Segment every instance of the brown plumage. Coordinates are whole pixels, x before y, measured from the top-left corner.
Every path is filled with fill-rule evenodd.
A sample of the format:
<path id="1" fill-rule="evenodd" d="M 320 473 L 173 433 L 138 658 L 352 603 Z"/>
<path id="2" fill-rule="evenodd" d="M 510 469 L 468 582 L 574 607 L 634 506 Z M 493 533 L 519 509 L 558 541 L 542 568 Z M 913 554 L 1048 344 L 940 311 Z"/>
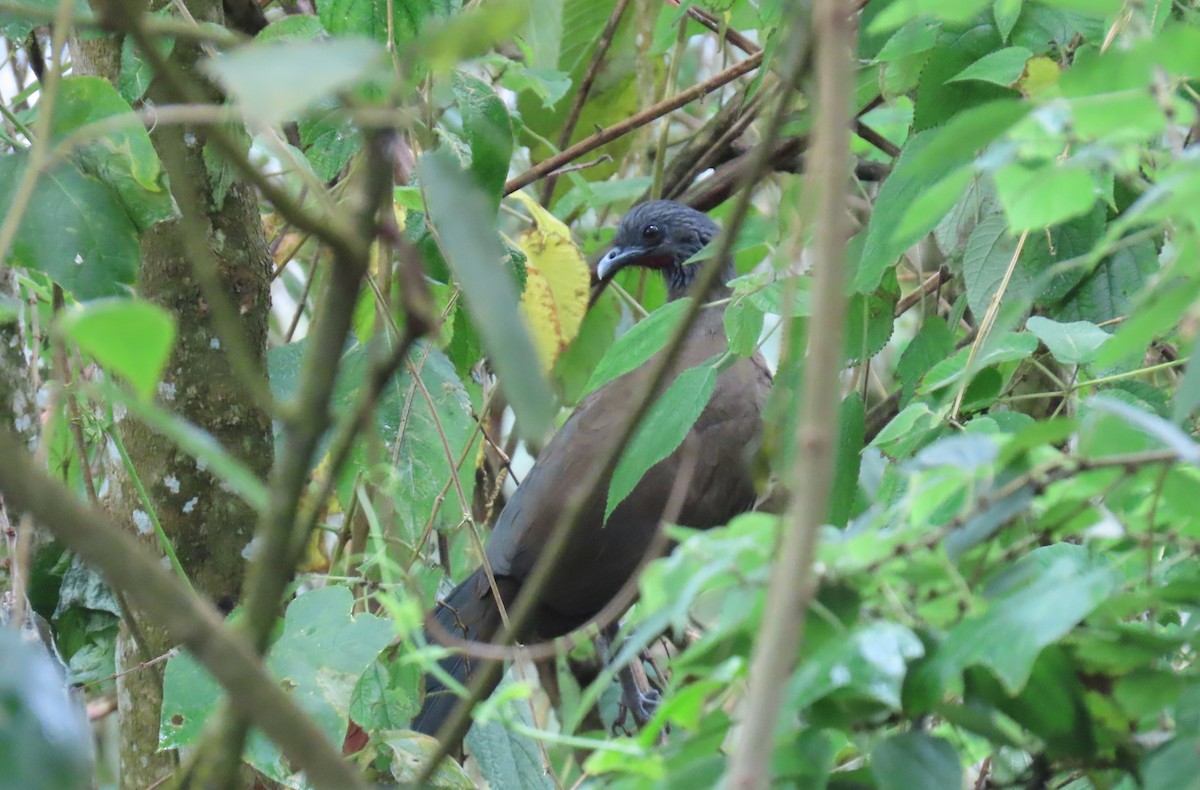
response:
<path id="1" fill-rule="evenodd" d="M 717 527 L 754 504 L 756 493 L 748 471 L 749 454 L 757 446 L 761 432 L 761 415 L 772 380 L 763 359 L 758 356 L 737 359 L 719 374 L 712 397 L 680 447 L 650 470 L 604 524 L 607 478 L 588 501 L 572 541 L 556 565 L 522 642 L 545 641 L 565 634 L 591 619 L 612 599 L 638 567 L 654 539 L 682 465 L 692 467 L 676 522 L 694 528 Z M 590 465 L 607 457 L 618 437 L 631 394 L 641 392 L 654 366 L 650 362 L 605 385 L 586 397 L 552 438 L 500 516 L 485 552 L 506 607 L 510 607 L 561 515 L 570 487 L 589 476 Z M 718 228 L 707 216 L 672 201 L 656 201 L 633 207 L 623 220 L 611 251 L 601 260 L 598 273 L 604 281 L 628 265 L 661 270 L 672 300 L 687 295 L 697 267 L 682 265 L 714 236 Z M 433 614 L 444 627 L 473 641 L 490 641 L 501 623 L 485 573 L 478 569 L 448 595 Z M 727 349 L 722 307 L 705 307 L 692 326 L 667 377 L 665 388 L 679 373 L 710 360 Z M 424 705 L 412 728 L 434 734 L 458 699 L 430 676 Z M 444 669 L 465 685 L 474 663 L 457 656 L 441 661 Z M 722 284 L 709 299 L 728 293 Z"/>

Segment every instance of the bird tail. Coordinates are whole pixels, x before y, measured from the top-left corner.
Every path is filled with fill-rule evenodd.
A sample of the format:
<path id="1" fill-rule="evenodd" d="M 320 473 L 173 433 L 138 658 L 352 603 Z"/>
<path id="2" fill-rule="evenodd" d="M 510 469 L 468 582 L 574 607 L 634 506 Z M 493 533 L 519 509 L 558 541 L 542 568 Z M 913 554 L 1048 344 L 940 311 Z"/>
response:
<path id="1" fill-rule="evenodd" d="M 484 570 L 479 568 L 436 605 L 431 617 L 447 631 L 470 641 L 488 642 L 493 639 L 501 623 L 498 607 L 487 584 Z M 413 730 L 430 735 L 436 734 L 459 700 L 459 696 L 449 689 L 432 673 L 425 676 L 425 697 L 420 711 L 410 724 Z M 440 659 L 439 664 L 444 671 L 465 687 L 480 664 L 479 660 L 459 653 Z M 514 586 L 505 579 L 497 578 L 497 585 L 507 605 L 514 597 L 508 588 Z M 427 626 L 425 635 L 428 643 L 438 644 L 437 636 Z"/>

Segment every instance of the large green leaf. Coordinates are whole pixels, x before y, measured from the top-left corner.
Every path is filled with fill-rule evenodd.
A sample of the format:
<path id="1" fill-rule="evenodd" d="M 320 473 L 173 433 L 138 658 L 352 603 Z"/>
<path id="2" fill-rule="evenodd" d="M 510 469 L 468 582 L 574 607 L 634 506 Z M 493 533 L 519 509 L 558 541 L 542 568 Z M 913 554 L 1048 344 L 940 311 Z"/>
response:
<path id="1" fill-rule="evenodd" d="M 711 364 L 705 364 L 682 372 L 652 405 L 632 437 L 614 471 L 607 495 L 605 522 L 613 511 L 633 490 L 650 468 L 668 456 L 681 444 L 707 404 L 715 386 L 718 373 L 716 367 Z"/>
<path id="2" fill-rule="evenodd" d="M 106 79 L 95 77 L 68 77 L 61 82 L 59 96 L 52 119 L 52 132 L 56 143 L 90 125 L 109 119 L 123 118 L 129 122 L 121 129 L 90 139 L 82 137 L 80 147 L 76 149 L 77 160 L 84 171 L 99 178 L 114 192 L 141 231 L 172 215 L 174 207 L 157 154 L 145 129 L 128 104 Z"/>
<path id="3" fill-rule="evenodd" d="M 333 585 L 302 594 L 287 607 L 282 634 L 271 648 L 266 662 L 270 672 L 331 740 L 340 744 L 346 732 L 351 698 L 359 679 L 379 654 L 395 637 L 394 625 L 371 614 L 351 615 L 353 596 L 348 587 Z M 167 749 L 195 743 L 219 701 L 220 689 L 196 660 L 186 653 L 169 660 L 165 674 L 159 745 Z M 274 745 L 255 729 L 248 744 L 246 759 L 264 774 L 292 788 L 304 786 Z"/>
<path id="4" fill-rule="evenodd" d="M 469 508 L 475 479 L 469 464 L 472 457 L 468 445 L 474 432 L 470 401 L 447 356 L 423 342 L 416 344 L 409 358 L 423 385 L 417 385 L 407 365 L 384 387 L 372 418 L 377 438 L 395 461 L 388 464 L 391 488 L 398 503 L 395 522 L 389 525 L 406 542 L 420 537 L 433 514 L 434 504 L 448 487 L 449 506 L 441 508 L 433 524 L 445 528 L 458 522 L 464 507 Z M 357 346 L 343 356 L 331 403 L 336 413 L 344 413 L 353 405 L 371 367 L 368 347 Z M 272 390 L 279 398 L 290 398 L 296 393 L 300 364 L 308 341 L 299 341 L 269 350 L 268 361 Z M 357 451 L 352 460 L 358 470 L 371 471 L 370 453 Z M 467 504 L 457 503 L 457 487 L 448 485 L 457 473 L 467 499 Z M 459 458 L 468 459 L 461 473 L 455 468 Z M 442 441 L 443 436 L 450 447 L 449 455 Z"/>
<path id="5" fill-rule="evenodd" d="M 463 130 L 471 150 L 470 170 L 486 194 L 498 206 L 508 173 L 513 144 L 511 123 L 506 106 L 487 83 L 463 72 L 456 72 L 453 79 L 453 88 L 462 117 Z"/>
<path id="6" fill-rule="evenodd" d="M 945 790 L 962 787 L 963 781 L 960 760 L 952 745 L 944 739 L 933 737 L 921 732 L 909 732 L 896 735 L 875 745 L 871 753 L 872 772 L 880 790 Z"/>
<path id="7" fill-rule="evenodd" d="M 1010 693 L 1018 693 L 1023 688 L 1042 649 L 1060 639 L 1116 591 L 1121 580 L 1107 562 L 1094 556 L 1086 547 L 1069 544 L 1057 544 L 1036 549 L 1006 570 L 994 583 L 986 611 L 963 621 L 952 629 L 933 652 L 929 666 L 921 668 L 933 673 L 940 688 L 968 667 L 979 664 L 990 668 Z"/>
<path id="8" fill-rule="evenodd" d="M 79 305 L 64 314 L 60 320 L 60 327 L 67 338 L 106 369 L 128 382 L 143 400 L 149 400 L 153 395 L 173 346 L 176 334 L 175 320 L 166 310 L 150 302 L 124 299 L 105 299 Z"/>
<path id="9" fill-rule="evenodd" d="M 40 270 L 80 300 L 125 293 L 127 286 L 133 283 L 140 261 L 139 230 L 114 192 L 98 179 L 82 172 L 73 163 L 64 163 L 38 176 L 5 265 Z M 28 154 L 20 152 L 0 157 L 0 216 L 10 216 L 16 191 L 28 164 Z"/>
<path id="10" fill-rule="evenodd" d="M 93 786 L 93 757 L 92 736 L 82 705 L 69 695 L 60 670 L 36 636 L 27 639 L 30 632 L 11 628 L 6 621 L 0 632 L 0 665 L 5 669 L 0 675 L 0 703 L 5 714 L 0 719 L 0 785 L 9 788 L 44 788 L 48 790 L 84 790 Z"/>
<path id="11" fill-rule="evenodd" d="M 1039 316 L 1033 316 L 1026 322 L 1026 328 L 1037 336 L 1047 347 L 1055 358 L 1063 364 L 1074 365 L 1090 362 L 1094 358 L 1097 351 L 1109 338 L 1109 334 L 1090 322 L 1061 323 Z"/>
<path id="12" fill-rule="evenodd" d="M 585 395 L 641 365 L 664 346 L 690 303 L 690 299 L 680 299 L 664 305 L 622 335 L 608 349 L 593 372 L 584 390 Z"/>

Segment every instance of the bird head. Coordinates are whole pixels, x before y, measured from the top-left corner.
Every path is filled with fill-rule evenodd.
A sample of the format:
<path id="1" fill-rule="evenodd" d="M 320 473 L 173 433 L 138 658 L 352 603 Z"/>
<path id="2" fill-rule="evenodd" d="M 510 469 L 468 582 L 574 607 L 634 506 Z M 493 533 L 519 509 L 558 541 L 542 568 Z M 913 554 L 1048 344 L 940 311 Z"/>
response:
<path id="1" fill-rule="evenodd" d="M 613 245 L 600 261 L 597 268 L 597 276 L 602 283 L 606 283 L 621 270 L 632 265 L 661 272 L 667 284 L 670 298 L 674 299 L 685 294 L 695 276 L 696 266 L 683 264 L 703 248 L 719 231 L 719 226 L 705 214 L 682 204 L 667 200 L 656 200 L 639 204 L 630 209 L 620 223 Z"/>

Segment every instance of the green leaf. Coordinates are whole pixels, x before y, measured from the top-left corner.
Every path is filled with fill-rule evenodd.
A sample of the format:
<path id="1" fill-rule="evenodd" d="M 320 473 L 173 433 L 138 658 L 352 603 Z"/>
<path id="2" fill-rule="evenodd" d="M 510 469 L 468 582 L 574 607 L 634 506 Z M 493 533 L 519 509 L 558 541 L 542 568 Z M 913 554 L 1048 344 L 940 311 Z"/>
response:
<path id="1" fill-rule="evenodd" d="M 950 82 L 972 80 L 979 80 L 1009 87 L 1018 80 L 1024 71 L 1026 62 L 1034 55 L 1031 51 L 1023 47 L 1008 47 L 991 53 L 981 58 L 949 80 Z"/>
<path id="2" fill-rule="evenodd" d="M 1087 321 L 1098 324 L 1130 314 L 1133 310 L 1133 298 L 1145 288 L 1153 274 L 1159 270 L 1157 251 L 1152 241 L 1144 240 L 1136 244 L 1123 246 L 1102 260 L 1091 272 L 1087 272 L 1076 282 L 1050 306 L 1051 316 L 1060 321 Z"/>
<path id="3" fill-rule="evenodd" d="M 1062 646 L 1053 645 L 1043 650 L 1035 664 L 1028 683 L 1018 696 L 1008 695 L 991 674 L 981 669 L 969 670 L 966 677 L 966 696 L 970 704 L 994 706 L 1021 724 L 1024 729 L 1044 740 L 1054 756 L 1088 757 L 1094 753 L 1096 743 L 1092 722 L 1084 699 L 1086 691 L 1080 679 L 1081 668 L 1075 664 Z"/>
<path id="4" fill-rule="evenodd" d="M 1172 409 L 1172 419 L 1178 423 L 1184 422 L 1194 411 L 1200 403 L 1200 364 L 1189 364 L 1175 394 Z M 1188 357 L 1193 360 L 1200 359 L 1197 355 L 1200 351 L 1200 337 L 1193 344 Z"/>
<path id="5" fill-rule="evenodd" d="M 870 33 L 877 33 L 897 28 L 913 19 L 924 17 L 931 17 L 951 22 L 966 22 L 987 6 L 989 0 L 894 0 L 883 9 L 867 28 Z"/>
<path id="6" fill-rule="evenodd" d="M 853 294 L 848 298 L 846 308 L 846 320 L 843 340 L 845 359 L 855 361 L 871 358 L 882 350 L 893 334 L 895 323 L 894 313 L 895 299 L 883 291 L 870 294 Z"/>
<path id="7" fill-rule="evenodd" d="M 931 663 L 940 685 L 970 666 L 981 664 L 991 669 L 1010 694 L 1022 691 L 1040 650 L 1060 639 L 1119 589 L 1120 579 L 1104 560 L 1093 556 L 1086 547 L 1068 543 L 1038 548 L 1011 566 L 991 585 L 992 595 L 986 611 L 956 625 L 934 652 Z"/>
<path id="8" fill-rule="evenodd" d="M 669 455 L 682 443 L 707 404 L 715 386 L 718 373 L 713 364 L 704 364 L 681 372 L 668 388 L 652 405 L 635 432 L 614 471 L 609 487 L 604 518 L 606 522 L 614 510 L 634 489 L 648 470 Z"/>
<path id="9" fill-rule="evenodd" d="M 174 214 L 174 207 L 158 157 L 147 132 L 128 104 L 106 79 L 95 77 L 67 77 L 62 80 L 58 100 L 52 120 L 52 132 L 55 142 L 61 142 L 70 134 L 107 119 L 123 117 L 131 122 L 118 131 L 111 131 L 98 138 L 85 138 L 76 150 L 77 160 L 84 171 L 97 177 L 113 191 L 142 231 Z"/>
<path id="10" fill-rule="evenodd" d="M 365 730 L 371 733 L 383 730 L 406 729 L 421 707 L 415 691 L 420 688 L 422 674 L 418 665 L 386 660 L 382 655 L 364 672 L 356 686 L 350 701 L 349 714 L 351 719 Z"/>
<path id="11" fill-rule="evenodd" d="M 839 527 L 845 526 L 855 505 L 865 428 L 865 408 L 862 398 L 855 392 L 842 401 L 839 416 L 839 431 L 834 481 L 831 490 L 829 523 Z"/>
<path id="12" fill-rule="evenodd" d="M 209 61 L 208 69 L 237 100 L 240 108 L 254 123 L 270 126 L 294 119 L 315 103 L 379 73 L 387 58 L 383 49 L 373 41 L 348 37 L 326 40 L 252 43 Z"/>
<path id="13" fill-rule="evenodd" d="M 266 666 L 330 740 L 340 743 L 345 734 L 351 698 L 360 677 L 395 636 L 394 625 L 371 614 L 351 615 L 353 596 L 348 587 L 332 585 L 302 594 L 287 607 L 282 634 L 270 650 Z M 160 730 L 160 747 L 173 748 L 194 743 L 219 702 L 220 688 L 194 658 L 185 653 L 169 660 L 165 674 Z M 290 784 L 295 779 L 280 752 L 255 729 L 247 746 L 246 760 L 272 779 Z"/>
<path id="14" fill-rule="evenodd" d="M 1095 203 L 1098 196 L 1096 180 L 1090 171 L 1074 166 L 1066 166 L 1053 162 L 1033 168 L 1018 164 L 1004 166 L 994 174 L 998 195 L 1007 215 L 1010 228 L 1016 233 L 1027 230 L 1039 230 L 1087 213 Z"/>
<path id="15" fill-rule="evenodd" d="M 1097 350 L 1111 337 L 1104 330 L 1089 322 L 1061 323 L 1035 315 L 1027 320 L 1026 328 L 1037 336 L 1046 346 L 1058 361 L 1070 365 L 1088 364 L 1095 357 Z"/>
<path id="16" fill-rule="evenodd" d="M 735 297 L 726 308 L 723 318 L 731 352 L 743 356 L 749 356 L 754 352 L 763 328 L 764 314 L 748 299 Z"/>
<path id="17" fill-rule="evenodd" d="M 326 109 L 323 103 L 300 119 L 297 125 L 304 156 L 318 177 L 324 181 L 331 181 L 342 171 L 362 145 L 362 138 L 355 124 L 345 112 L 337 108 Z"/>
<path id="18" fill-rule="evenodd" d="M 920 133 L 907 143 L 891 174 L 882 186 L 869 222 L 862 255 L 854 282 L 855 290 L 862 294 L 872 291 L 878 286 L 884 271 L 909 247 L 934 228 L 954 203 L 945 203 L 946 195 L 936 191 L 937 204 L 922 203 L 922 198 L 944 179 L 962 178 L 958 171 L 973 160 L 977 153 L 1028 112 L 1019 102 L 997 101 L 961 113 L 943 127 Z"/>
<path id="19" fill-rule="evenodd" d="M 936 46 L 941 30 L 941 25 L 928 19 L 915 19 L 896 31 L 886 42 L 875 57 L 876 62 L 888 62 L 925 52 Z"/>
<path id="20" fill-rule="evenodd" d="M 996 0 L 993 9 L 993 16 L 998 30 L 1003 40 L 1007 41 L 1022 12 L 1023 0 Z"/>
<path id="21" fill-rule="evenodd" d="M 1036 351 L 1038 343 L 1037 338 L 1031 334 L 1010 332 L 990 336 L 985 342 L 983 348 L 972 362 L 970 371 L 967 367 L 970 351 L 969 347 L 961 349 L 951 357 L 935 365 L 926 375 L 918 391 L 925 393 L 933 392 L 959 380 L 965 374 L 973 375 L 987 366 L 1026 358 Z"/>
<path id="22" fill-rule="evenodd" d="M 977 224 L 968 241 L 963 257 L 963 276 L 966 286 L 968 302 L 974 315 L 980 319 L 985 315 L 996 292 L 1007 275 L 1008 281 L 1004 295 L 1011 300 L 1027 299 L 1032 290 L 1032 279 L 1026 269 L 1021 267 L 1019 259 L 1010 276 L 1008 271 L 1017 250 L 1017 241 L 1008 231 L 1008 227 L 1003 215 L 994 214 L 985 218 Z"/>
<path id="23" fill-rule="evenodd" d="M 513 145 L 513 134 L 507 108 L 489 84 L 462 72 L 455 72 L 453 80 L 453 89 L 462 117 L 463 130 L 471 150 L 470 170 L 486 193 L 498 207 L 508 172 Z"/>
<path id="24" fill-rule="evenodd" d="M 385 775 L 390 782 L 383 783 L 403 786 L 414 786 L 424 763 L 429 760 L 437 746 L 437 742 L 433 737 L 406 730 L 384 731 L 375 734 L 368 748 L 374 747 L 382 758 L 379 762 L 388 768 Z M 453 759 L 441 761 L 426 785 L 437 790 L 476 790 L 476 785 L 457 762 Z"/>
<path id="25" fill-rule="evenodd" d="M 27 638 L 28 632 L 9 627 L 7 621 L 0 633 L 0 663 L 5 669 L 0 675 L 0 697 L 3 701 L 5 714 L 0 720 L 0 784 L 9 788 L 46 788 L 50 790 L 83 790 L 93 787 L 92 734 L 80 700 L 71 699 L 64 682 L 60 665 L 54 662 L 37 637 Z"/>
<path id="26" fill-rule="evenodd" d="M 527 328 L 520 318 L 517 294 L 512 280 L 501 266 L 505 253 L 491 222 L 494 213 L 489 207 L 486 196 L 474 186 L 448 153 L 440 151 L 421 156 L 417 168 L 426 199 L 429 218 L 444 256 L 453 269 L 489 358 L 499 374 L 500 385 L 516 414 L 519 424 L 527 436 L 543 436 L 550 428 L 552 413 L 552 394 L 539 363 Z"/>
<path id="27" fill-rule="evenodd" d="M 939 47 L 931 51 L 929 58 L 921 72 L 917 86 L 913 118 L 913 131 L 921 132 L 951 123 L 971 108 L 985 106 L 998 100 L 1014 99 L 1014 90 L 981 81 L 953 82 L 948 81 L 979 59 L 1000 48 L 999 34 L 990 24 L 980 23 L 944 33 Z M 1045 45 L 1041 43 L 1032 50 Z"/>
<path id="28" fill-rule="evenodd" d="M 871 769 L 879 790 L 941 790 L 963 787 L 962 769 L 960 759 L 951 744 L 944 739 L 933 737 L 922 732 L 907 732 L 891 737 L 876 744 L 871 753 Z"/>
<path id="29" fill-rule="evenodd" d="M 663 348 L 690 303 L 690 299 L 685 298 L 666 303 L 617 339 L 604 354 L 584 389 L 583 395 L 587 395 L 605 384 L 638 367 Z"/>
<path id="30" fill-rule="evenodd" d="M 1141 773 L 1143 781 L 1141 786 L 1145 790 L 1200 790 L 1200 740 L 1194 737 L 1182 736 L 1174 739 L 1145 757 L 1142 763 Z"/>
<path id="31" fill-rule="evenodd" d="M 105 299 L 75 306 L 60 317 L 60 325 L 65 337 L 98 362 L 100 366 L 128 382 L 143 400 L 150 400 L 161 377 L 175 340 L 176 328 L 174 319 L 166 310 L 150 302 L 128 299 Z"/>
<path id="32" fill-rule="evenodd" d="M 921 378 L 936 364 L 944 360 L 954 353 L 954 336 L 945 321 L 937 317 L 929 317 L 922 325 L 920 329 L 905 348 L 896 366 L 896 374 L 900 379 L 902 395 L 901 402 L 904 406 L 912 396 Z"/>
<path id="33" fill-rule="evenodd" d="M 557 786 L 551 776 L 546 773 L 537 742 L 527 734 L 517 732 L 497 721 L 475 723 L 466 735 L 466 743 L 483 776 L 491 787 L 518 790 L 551 790 Z M 528 703 L 518 703 L 509 707 L 515 717 L 526 726 L 532 726 Z"/>
<path id="34" fill-rule="evenodd" d="M 457 486 L 451 488 L 447 500 L 432 523 L 442 529 L 457 523 L 464 507 L 469 508 L 475 480 L 468 467 L 459 474 L 455 466 L 461 457 L 471 458 L 468 446 L 474 439 L 474 424 L 470 400 L 448 357 L 423 341 L 416 343 L 409 357 L 424 386 L 418 386 L 406 365 L 384 386 L 372 417 L 377 440 L 395 462 L 388 467 L 388 485 L 394 487 L 397 506 L 388 533 L 406 543 L 417 540 L 433 517 L 434 503 L 457 472 L 467 504 L 457 502 Z M 367 346 L 355 346 L 342 357 L 330 404 L 340 414 L 352 408 L 369 372 L 372 354 Z M 307 348 L 307 339 L 269 349 L 268 362 L 272 391 L 278 399 L 285 400 L 295 396 L 301 361 Z M 377 461 L 361 450 L 350 458 L 354 469 L 378 475 Z M 448 456 L 443 436 L 451 451 Z"/>
<path id="35" fill-rule="evenodd" d="M 896 623 L 881 621 L 863 626 L 832 640 L 806 659 L 789 683 L 787 709 L 800 710 L 836 691 L 845 690 L 855 697 L 875 702 L 893 710 L 900 709 L 901 691 L 908 662 L 924 655 L 924 646 L 912 631 Z"/>
<path id="36" fill-rule="evenodd" d="M 72 163 L 65 163 L 39 176 L 24 213 L 6 264 L 41 271 L 80 300 L 123 294 L 134 281 L 141 259 L 138 231 L 125 208 L 110 189 L 98 179 L 84 174 Z M 16 189 L 28 164 L 28 155 L 23 151 L 0 157 L 0 216 L 10 215 Z"/>

